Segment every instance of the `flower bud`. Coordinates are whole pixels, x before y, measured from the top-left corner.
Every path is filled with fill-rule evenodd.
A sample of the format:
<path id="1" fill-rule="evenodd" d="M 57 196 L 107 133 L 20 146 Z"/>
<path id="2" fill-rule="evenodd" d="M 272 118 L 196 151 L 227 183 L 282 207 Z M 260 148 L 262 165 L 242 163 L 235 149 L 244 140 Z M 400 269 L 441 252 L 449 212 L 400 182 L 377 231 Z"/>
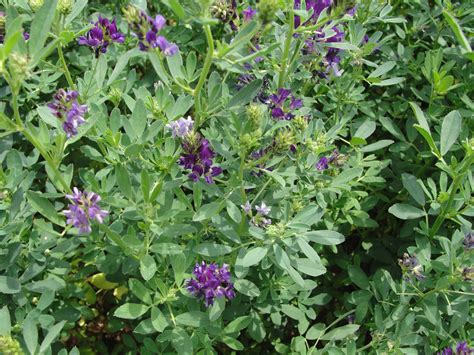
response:
<path id="1" fill-rule="evenodd" d="M 248 106 L 247 110 L 247 114 L 251 122 L 253 127 L 256 128 L 260 127 L 261 121 L 263 114 L 263 112 L 260 106 L 255 104 L 252 104 Z"/>
<path id="2" fill-rule="evenodd" d="M 68 15 L 72 10 L 74 4 L 74 0 L 59 0 L 58 3 L 57 7 L 60 13 L 64 15 Z"/>
<path id="3" fill-rule="evenodd" d="M 302 131 L 306 129 L 308 125 L 308 122 L 306 118 L 302 116 L 298 116 L 294 118 L 293 123 L 298 130 Z"/>
<path id="4" fill-rule="evenodd" d="M 0 352 L 1 354 L 12 355 L 22 355 L 24 354 L 18 341 L 9 336 L 0 336 Z"/>
<path id="5" fill-rule="evenodd" d="M 122 94 L 121 90 L 115 87 L 112 87 L 109 92 L 109 97 L 112 102 L 115 106 L 118 106 L 122 98 Z"/>
<path id="6" fill-rule="evenodd" d="M 262 0 L 258 3 L 257 7 L 257 11 L 259 19 L 264 25 L 270 23 L 275 17 L 275 15 L 280 6 L 280 4 L 278 0 Z"/>
<path id="7" fill-rule="evenodd" d="M 214 17 L 221 20 L 221 21 L 226 22 L 233 18 L 235 13 L 235 9 L 232 3 L 232 1 L 222 0 L 216 0 L 211 7 L 211 12 L 213 16 Z"/>
<path id="8" fill-rule="evenodd" d="M 0 11 L 0 33 L 3 34 L 5 29 L 6 17 L 5 13 Z"/>
<path id="9" fill-rule="evenodd" d="M 140 22 L 140 10 L 136 7 L 132 5 L 129 5 L 129 6 L 125 8 L 122 10 L 125 18 L 127 22 L 128 23 L 132 26 L 132 30 L 133 30 L 137 31 L 136 27 Z"/>
<path id="10" fill-rule="evenodd" d="M 292 145 L 296 143 L 296 140 L 294 134 L 291 130 L 282 130 L 276 135 L 275 140 L 275 149 L 278 151 L 285 151 L 289 150 Z"/>
<path id="11" fill-rule="evenodd" d="M 16 52 L 14 52 L 10 55 L 9 62 L 9 68 L 11 76 L 18 82 L 21 82 L 29 76 L 29 67 L 28 69 L 29 60 L 27 56 Z"/>
<path id="12" fill-rule="evenodd" d="M 44 4 L 44 0 L 29 0 L 28 3 L 33 12 L 37 12 L 43 5 Z"/>

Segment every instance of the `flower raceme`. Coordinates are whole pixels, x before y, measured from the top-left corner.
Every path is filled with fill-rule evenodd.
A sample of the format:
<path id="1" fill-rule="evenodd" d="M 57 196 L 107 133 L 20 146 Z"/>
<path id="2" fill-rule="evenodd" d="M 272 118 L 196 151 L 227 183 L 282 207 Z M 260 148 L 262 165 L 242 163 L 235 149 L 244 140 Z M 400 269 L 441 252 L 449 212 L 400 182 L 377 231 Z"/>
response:
<path id="1" fill-rule="evenodd" d="M 179 160 L 179 164 L 185 168 L 191 170 L 191 173 L 187 176 L 196 183 L 200 177 L 204 177 L 206 183 L 210 184 L 214 183 L 213 178 L 221 174 L 222 170 L 221 168 L 213 165 L 213 160 L 215 154 L 211 148 L 208 140 L 201 137 L 198 132 L 193 134 L 188 134 L 184 139 L 182 145 L 184 152 Z"/>
<path id="2" fill-rule="evenodd" d="M 294 115 L 291 111 L 295 110 L 302 107 L 302 100 L 296 98 L 291 94 L 291 90 L 283 88 L 280 88 L 276 94 L 270 95 L 269 99 L 269 103 L 271 108 L 271 113 L 272 117 L 278 120 L 290 120 L 294 118 Z M 290 98 L 290 104 L 286 106 L 286 104 Z"/>
<path id="3" fill-rule="evenodd" d="M 437 353 L 439 355 L 467 355 L 474 354 L 474 349 L 469 347 L 467 342 L 465 341 L 460 341 L 456 346 L 455 350 L 453 351 L 452 347 L 448 347 Z"/>
<path id="4" fill-rule="evenodd" d="M 78 134 L 77 128 L 81 125 L 85 123 L 84 115 L 87 113 L 88 109 L 86 105 L 80 105 L 77 100 L 78 96 L 78 91 L 67 91 L 61 88 L 54 96 L 54 101 L 48 104 L 48 106 L 54 115 L 63 121 L 63 125 L 62 126 L 68 138 L 70 138 Z"/>
<path id="5" fill-rule="evenodd" d="M 180 137 L 178 138 L 183 138 L 185 137 L 192 132 L 193 128 L 194 122 L 190 116 L 189 115 L 187 119 L 186 120 L 183 116 L 177 120 L 170 123 L 166 125 L 167 128 L 171 130 L 173 138 Z"/>
<path id="6" fill-rule="evenodd" d="M 217 297 L 224 297 L 230 300 L 235 297 L 234 287 L 230 277 L 231 275 L 227 265 L 223 264 L 221 268 L 215 263 L 207 264 L 203 261 L 201 264 L 197 263 L 193 269 L 194 278 L 187 280 L 187 289 L 190 293 L 199 298 L 204 299 L 205 306 L 208 307 L 212 305 Z"/>
<path id="7" fill-rule="evenodd" d="M 103 223 L 103 219 L 110 213 L 99 208 L 98 203 L 101 199 L 100 195 L 92 192 L 80 191 L 74 186 L 73 193 L 65 196 L 72 202 L 68 205 L 68 209 L 63 211 L 67 218 L 67 223 L 79 229 L 80 234 L 86 234 L 91 232 L 90 222 L 95 219 L 98 223 Z"/>
<path id="8" fill-rule="evenodd" d="M 399 264 L 402 269 L 403 274 L 406 281 L 410 281 L 411 277 L 415 277 L 417 280 L 422 281 L 427 277 L 422 274 L 424 268 L 420 265 L 415 253 L 411 256 L 405 252 L 402 259 L 399 259 Z"/>
<path id="9" fill-rule="evenodd" d="M 169 42 L 164 36 L 159 35 L 159 31 L 165 27 L 166 21 L 162 15 L 158 15 L 154 18 L 148 15 L 143 11 L 139 10 L 132 6 L 129 6 L 125 11 L 125 15 L 131 29 L 139 40 L 138 46 L 140 50 L 147 51 L 151 48 L 152 49 L 159 48 L 162 53 L 166 56 L 172 56 L 176 54 L 179 49 L 177 45 Z"/>
<path id="10" fill-rule="evenodd" d="M 95 22 L 93 28 L 89 30 L 85 36 L 81 36 L 78 41 L 79 45 L 85 45 L 91 47 L 94 51 L 96 58 L 102 53 L 106 53 L 108 48 L 109 44 L 113 42 L 119 43 L 123 43 L 125 38 L 123 34 L 118 31 L 115 19 L 111 21 L 106 18 L 99 16 L 98 21 Z"/>

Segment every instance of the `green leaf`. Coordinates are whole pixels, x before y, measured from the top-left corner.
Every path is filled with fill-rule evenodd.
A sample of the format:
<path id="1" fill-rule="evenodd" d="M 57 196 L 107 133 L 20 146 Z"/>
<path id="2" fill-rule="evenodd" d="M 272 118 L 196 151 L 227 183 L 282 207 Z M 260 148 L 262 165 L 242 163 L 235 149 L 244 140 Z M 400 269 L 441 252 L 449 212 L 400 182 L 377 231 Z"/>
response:
<path id="1" fill-rule="evenodd" d="M 270 176 L 273 179 L 279 184 L 283 187 L 285 186 L 285 180 L 279 174 L 274 171 L 272 171 L 264 169 L 259 169 L 262 171 L 266 174 Z"/>
<path id="2" fill-rule="evenodd" d="M 361 125 L 359 127 L 355 133 L 354 136 L 355 137 L 361 138 L 365 140 L 366 139 L 375 131 L 376 127 L 376 123 L 373 121 L 367 120 Z"/>
<path id="3" fill-rule="evenodd" d="M 8 306 L 5 305 L 4 307 L 0 309 L 0 319 L 2 320 L 0 323 L 0 336 L 9 336 L 12 327 L 11 324 L 11 320 L 9 311 Z"/>
<path id="4" fill-rule="evenodd" d="M 63 328 L 66 323 L 66 319 L 56 324 L 49 329 L 48 333 L 41 344 L 39 352 L 41 353 L 46 352 L 49 348 L 51 344 L 58 335 Z"/>
<path id="5" fill-rule="evenodd" d="M 283 304 L 281 307 L 282 312 L 286 314 L 289 317 L 295 320 L 301 321 L 306 319 L 304 312 L 298 308 L 292 305 L 287 304 Z"/>
<path id="6" fill-rule="evenodd" d="M 172 332 L 172 336 L 171 341 L 173 346 L 176 350 L 176 353 L 182 355 L 192 355 L 194 354 L 193 349 L 193 343 L 191 339 L 186 331 L 180 328 L 175 328 Z"/>
<path id="7" fill-rule="evenodd" d="M 218 297 L 210 309 L 209 314 L 209 320 L 212 322 L 217 321 L 220 317 L 222 313 L 225 309 L 225 298 L 221 297 Z"/>
<path id="8" fill-rule="evenodd" d="M 163 332 L 165 328 L 169 325 L 167 320 L 163 313 L 156 307 L 152 307 L 151 312 L 151 319 L 152 325 L 154 329 L 159 332 Z"/>
<path id="9" fill-rule="evenodd" d="M 342 243 L 345 239 L 345 237 L 341 234 L 337 232 L 328 230 L 321 230 L 319 231 L 310 231 L 305 233 L 304 235 L 314 242 L 325 245 L 337 245 Z"/>
<path id="10" fill-rule="evenodd" d="M 240 223 L 242 218 L 242 214 L 240 210 L 232 201 L 228 200 L 226 201 L 227 211 L 228 214 L 234 222 L 239 223 Z"/>
<path id="11" fill-rule="evenodd" d="M 205 243 L 198 244 L 198 245 L 194 247 L 193 251 L 198 254 L 210 257 L 214 257 L 228 254 L 232 252 L 232 248 L 230 246 L 214 243 L 209 242 L 205 242 Z"/>
<path id="12" fill-rule="evenodd" d="M 234 338 L 227 336 L 222 336 L 221 340 L 224 344 L 232 349 L 237 351 L 241 351 L 244 350 L 244 346 L 241 342 Z"/>
<path id="13" fill-rule="evenodd" d="M 21 287 L 19 280 L 16 278 L 11 277 L 7 276 L 0 276 L 0 293 L 7 294 L 15 294 L 21 291 Z"/>
<path id="14" fill-rule="evenodd" d="M 277 263 L 278 266 L 287 271 L 289 275 L 299 286 L 304 287 L 304 280 L 301 276 L 291 265 L 290 260 L 287 254 L 279 245 L 275 244 L 274 247 L 275 259 Z"/>
<path id="15" fill-rule="evenodd" d="M 340 173 L 332 180 L 331 185 L 333 186 L 337 186 L 337 185 L 346 183 L 357 178 L 362 174 L 363 170 L 362 168 L 350 168 L 344 170 Z"/>
<path id="16" fill-rule="evenodd" d="M 120 56 L 116 64 L 114 69 L 107 82 L 107 86 L 110 86 L 118 77 L 123 71 L 126 67 L 130 59 L 143 53 L 136 48 L 133 48 Z"/>
<path id="17" fill-rule="evenodd" d="M 224 333 L 235 333 L 239 332 L 244 329 L 249 325 L 252 320 L 253 319 L 249 316 L 242 316 L 235 319 L 228 324 L 224 329 Z"/>
<path id="18" fill-rule="evenodd" d="M 388 211 L 395 216 L 400 219 L 406 220 L 411 219 L 415 219 L 420 218 L 426 215 L 425 211 L 422 210 L 407 204 L 396 204 L 392 206 L 391 206 Z"/>
<path id="19" fill-rule="evenodd" d="M 37 108 L 37 112 L 40 118 L 46 123 L 52 126 L 52 127 L 59 128 L 61 124 L 60 120 L 52 114 L 51 110 L 47 107 L 45 106 L 41 106 Z"/>
<path id="20" fill-rule="evenodd" d="M 320 337 L 321 340 L 334 341 L 341 340 L 356 332 L 359 329 L 360 325 L 353 324 L 350 324 L 334 329 Z"/>
<path id="21" fill-rule="evenodd" d="M 468 52 L 472 52 L 472 50 L 469 41 L 464 34 L 461 27 L 454 16 L 452 16 L 450 12 L 447 11 L 449 10 L 443 9 L 443 15 L 447 21 L 452 30 L 460 45 L 464 50 Z"/>
<path id="22" fill-rule="evenodd" d="M 441 155 L 429 131 L 427 131 L 419 125 L 416 124 L 412 126 L 424 137 L 431 149 L 432 153 L 438 157 L 441 157 Z"/>
<path id="23" fill-rule="evenodd" d="M 247 267 L 255 265 L 259 263 L 266 255 L 268 251 L 268 248 L 258 247 L 254 247 L 256 248 L 249 249 L 246 253 L 244 257 L 243 256 L 242 265 L 243 267 Z"/>
<path id="24" fill-rule="evenodd" d="M 447 153 L 458 138 L 461 131 L 461 126 L 462 120 L 460 115 L 458 111 L 451 111 L 444 119 L 442 123 L 441 131 L 440 144 L 440 152 L 443 156 Z"/>
<path id="25" fill-rule="evenodd" d="M 138 318 L 147 312 L 149 308 L 149 306 L 141 304 L 131 303 L 125 303 L 116 309 L 114 313 L 114 316 L 119 318 L 128 319 L 134 319 Z"/>
<path id="26" fill-rule="evenodd" d="M 314 340 L 319 338 L 320 337 L 325 333 L 326 325 L 322 323 L 316 323 L 318 324 L 314 324 L 307 332 L 306 335 L 306 339 L 310 340 Z"/>
<path id="27" fill-rule="evenodd" d="M 164 4 L 171 8 L 171 9 L 179 19 L 184 19 L 185 17 L 185 11 L 181 4 L 180 4 L 179 0 L 162 0 Z"/>
<path id="28" fill-rule="evenodd" d="M 302 223 L 306 225 L 310 226 L 319 222 L 323 216 L 324 212 L 322 208 L 316 205 L 308 205 L 296 214 L 290 222 L 289 225 L 294 224 L 298 224 Z"/>
<path id="29" fill-rule="evenodd" d="M 31 24 L 30 37 L 28 42 L 30 57 L 36 57 L 43 47 L 48 37 L 50 30 L 52 24 L 55 17 L 57 2 L 59 0 L 45 0 L 44 4 L 41 8 L 35 15 Z"/>
<path id="30" fill-rule="evenodd" d="M 88 2 L 88 0 L 76 0 L 69 15 L 66 17 L 65 21 L 65 25 L 67 25 L 71 23 L 82 11 L 86 6 Z"/>
<path id="31" fill-rule="evenodd" d="M 54 207 L 49 201 L 49 200 L 44 197 L 39 193 L 31 191 L 27 191 L 26 194 L 28 201 L 35 211 L 39 212 L 39 213 L 52 222 L 60 226 L 65 226 L 64 219 L 60 217 L 60 216 L 57 212 Z"/>
<path id="32" fill-rule="evenodd" d="M 242 89 L 238 91 L 236 95 L 231 99 L 228 105 L 228 108 L 238 107 L 242 107 L 249 103 L 257 94 L 260 89 L 262 85 L 262 79 L 256 79 Z"/>
<path id="33" fill-rule="evenodd" d="M 401 77 L 396 77 L 392 78 L 380 81 L 381 82 L 376 82 L 372 83 L 372 85 L 377 86 L 386 86 L 395 85 L 401 83 L 405 81 L 405 78 Z"/>
<path id="34" fill-rule="evenodd" d="M 126 168 L 120 164 L 119 164 L 115 166 L 115 172 L 118 186 L 120 190 L 124 195 L 130 199 L 133 199 L 134 195 L 132 189 L 130 177 L 128 172 Z"/>
<path id="35" fill-rule="evenodd" d="M 418 182 L 415 176 L 414 176 L 410 174 L 403 173 L 402 176 L 402 181 L 403 185 L 410 195 L 416 202 L 422 206 L 426 205 L 425 204 L 425 196 L 422 188 Z"/>
<path id="36" fill-rule="evenodd" d="M 260 295 L 260 291 L 258 287 L 253 283 L 250 281 L 244 279 L 240 279 L 235 281 L 234 285 L 236 290 L 243 294 L 252 298 L 254 297 L 258 297 Z"/>
<path id="37" fill-rule="evenodd" d="M 431 135 L 429 125 L 423 112 L 417 104 L 412 102 L 409 102 L 410 105 L 415 115 L 416 120 L 417 120 L 419 125 L 427 132 L 428 132 L 431 137 Z"/>
<path id="38" fill-rule="evenodd" d="M 388 61 L 377 67 L 368 77 L 369 78 L 375 78 L 379 77 L 393 69 L 395 67 L 396 63 L 395 61 Z"/>
<path id="39" fill-rule="evenodd" d="M 326 273 L 326 268 L 319 262 L 314 261 L 306 258 L 297 258 L 299 259 L 295 259 L 295 265 L 297 270 L 308 275 L 315 277 L 319 276 L 325 273 Z"/>
<path id="40" fill-rule="evenodd" d="M 129 287 L 132 293 L 137 297 L 143 302 L 148 304 L 152 304 L 151 292 L 149 289 L 144 286 L 142 282 L 136 279 L 131 278 L 130 280 L 129 278 Z"/>
<path id="41" fill-rule="evenodd" d="M 362 289 L 367 289 L 370 287 L 369 280 L 365 273 L 364 272 L 360 267 L 353 265 L 349 265 L 348 267 L 348 271 L 349 277 L 353 283 Z"/>
<path id="42" fill-rule="evenodd" d="M 195 311 L 191 311 L 193 312 L 188 312 L 180 314 L 175 318 L 177 324 L 191 327 L 198 328 L 206 325 L 209 324 L 209 320 L 207 314 L 203 312 Z"/>
<path id="43" fill-rule="evenodd" d="M 223 207 L 223 204 L 219 202 L 211 202 L 211 203 L 201 206 L 198 211 L 197 210 L 195 214 L 193 217 L 193 221 L 202 221 L 210 218 L 218 214 Z"/>
<path id="44" fill-rule="evenodd" d="M 135 104 L 135 106 L 131 117 L 130 122 L 133 128 L 134 134 L 134 138 L 137 139 L 143 134 L 147 125 L 147 111 L 144 102 L 140 99 L 138 99 Z"/>
<path id="45" fill-rule="evenodd" d="M 23 328 L 22 332 L 25 343 L 30 354 L 35 354 L 36 349 L 38 344 L 38 331 L 35 323 L 32 318 L 27 317 L 23 324 Z"/>
<path id="46" fill-rule="evenodd" d="M 375 151 L 386 147 L 394 143 L 394 141 L 392 140 L 380 140 L 380 141 L 370 144 L 361 148 L 360 150 L 365 153 Z"/>
<path id="47" fill-rule="evenodd" d="M 151 279 L 155 274 L 157 270 L 157 266 L 154 258 L 148 254 L 143 256 L 140 260 L 140 272 L 143 278 L 147 281 Z"/>

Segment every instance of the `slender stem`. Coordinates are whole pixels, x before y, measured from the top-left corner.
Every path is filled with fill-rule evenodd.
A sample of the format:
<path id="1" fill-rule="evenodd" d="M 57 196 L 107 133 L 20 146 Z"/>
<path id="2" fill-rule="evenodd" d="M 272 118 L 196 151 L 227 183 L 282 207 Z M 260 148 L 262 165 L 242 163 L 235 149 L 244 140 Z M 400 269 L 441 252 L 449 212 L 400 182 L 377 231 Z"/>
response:
<path id="1" fill-rule="evenodd" d="M 449 198 L 445 206 L 437 217 L 433 226 L 430 232 L 430 236 L 433 237 L 438 231 L 442 224 L 445 219 L 447 213 L 450 209 L 453 203 L 455 196 L 456 195 L 464 177 L 465 173 L 471 166 L 472 157 L 471 156 L 465 165 L 464 169 L 455 176 L 452 184 L 452 188 L 450 193 Z"/>
<path id="2" fill-rule="evenodd" d="M 84 93 L 84 96 L 87 98 L 89 98 L 88 94 L 92 84 L 93 79 L 95 75 L 97 67 L 98 67 L 99 59 L 97 58 L 96 57 L 95 62 L 91 76 L 86 89 Z"/>
<path id="3" fill-rule="evenodd" d="M 208 74 L 211 67 L 214 50 L 214 42 L 211 30 L 209 25 L 204 25 L 204 30 L 208 46 L 208 50 L 200 77 L 198 82 L 194 90 L 195 104 L 197 113 L 200 114 L 201 110 L 200 93 L 204 84 Z M 199 126 L 199 122 L 196 120 L 196 126 Z"/>
<path id="4" fill-rule="evenodd" d="M 288 62 L 288 57 L 292 39 L 294 31 L 294 13 L 293 9 L 290 9 L 289 12 L 288 28 L 288 32 L 285 41 L 281 69 L 278 82 L 278 87 L 281 88 L 283 87 L 285 80 Z"/>
<path id="5" fill-rule="evenodd" d="M 76 90 L 77 89 L 75 84 L 72 78 L 70 73 L 66 62 L 65 59 L 62 48 L 62 44 L 59 42 L 57 47 L 58 49 L 58 53 L 60 60 L 62 64 L 64 73 L 69 86 L 74 90 Z"/>

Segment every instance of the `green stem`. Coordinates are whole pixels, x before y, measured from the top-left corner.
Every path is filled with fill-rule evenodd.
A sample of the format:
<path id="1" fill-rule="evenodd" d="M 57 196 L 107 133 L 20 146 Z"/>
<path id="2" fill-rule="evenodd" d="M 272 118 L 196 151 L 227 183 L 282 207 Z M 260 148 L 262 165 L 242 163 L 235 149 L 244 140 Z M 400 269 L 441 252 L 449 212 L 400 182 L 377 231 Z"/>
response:
<path id="1" fill-rule="evenodd" d="M 72 78 L 70 73 L 66 62 L 65 59 L 62 48 L 62 45 L 59 41 L 58 48 L 58 54 L 63 67 L 63 70 L 66 77 L 66 79 L 70 87 L 74 90 L 76 90 L 77 89 L 75 84 Z"/>
<path id="2" fill-rule="evenodd" d="M 294 12 L 291 8 L 289 11 L 288 30 L 288 32 L 285 40 L 284 49 L 282 60 L 282 64 L 278 82 L 278 87 L 281 88 L 283 87 L 285 80 L 288 62 L 288 57 L 292 39 L 294 31 Z"/>
<path id="3" fill-rule="evenodd" d="M 211 67 L 214 50 L 214 42 L 211 30 L 209 25 L 204 25 L 204 30 L 208 46 L 208 50 L 200 77 L 198 82 L 194 90 L 195 104 L 198 115 L 201 115 L 201 110 L 200 93 L 204 84 L 208 74 Z M 196 117 L 196 127 L 199 127 L 198 117 Z"/>
<path id="4" fill-rule="evenodd" d="M 445 206 L 437 217 L 433 226 L 430 232 L 430 236 L 433 237 L 438 231 L 445 219 L 446 215 L 449 211 L 454 201 L 455 195 L 456 195 L 464 177 L 466 171 L 470 168 L 472 159 L 472 155 L 467 162 L 462 170 L 455 176 L 452 184 L 452 188 L 450 193 L 449 198 Z"/>

